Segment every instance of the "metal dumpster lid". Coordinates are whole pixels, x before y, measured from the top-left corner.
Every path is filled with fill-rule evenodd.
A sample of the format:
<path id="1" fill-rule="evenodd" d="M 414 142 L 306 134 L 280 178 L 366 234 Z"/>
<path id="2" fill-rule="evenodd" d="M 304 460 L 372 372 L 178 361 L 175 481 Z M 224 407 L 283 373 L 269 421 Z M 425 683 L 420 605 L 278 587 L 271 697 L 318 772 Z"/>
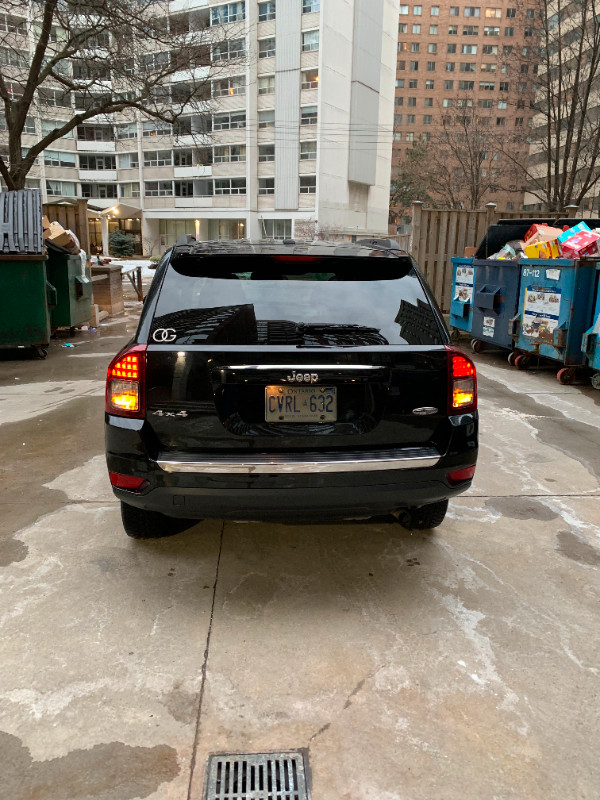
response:
<path id="1" fill-rule="evenodd" d="M 13 254 L 17 255 L 34 254 L 42 255 L 44 249 L 42 219 L 41 189 L 24 189 L 15 191 L 0 192 L 0 255 Z"/>

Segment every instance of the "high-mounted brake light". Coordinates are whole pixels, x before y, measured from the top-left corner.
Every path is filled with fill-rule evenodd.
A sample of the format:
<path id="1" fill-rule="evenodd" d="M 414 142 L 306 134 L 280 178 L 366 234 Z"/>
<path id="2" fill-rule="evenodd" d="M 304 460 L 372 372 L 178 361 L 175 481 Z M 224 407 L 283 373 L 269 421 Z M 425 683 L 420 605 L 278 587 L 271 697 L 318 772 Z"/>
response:
<path id="1" fill-rule="evenodd" d="M 454 414 L 461 412 L 472 411 L 477 408 L 477 398 L 476 369 L 474 363 L 458 349 L 448 348 L 449 384 L 449 413 Z"/>
<path id="2" fill-rule="evenodd" d="M 144 416 L 144 385 L 146 350 L 146 345 L 135 345 L 128 348 L 117 356 L 108 367 L 107 374 L 105 408 L 106 412 L 113 415 L 140 418 Z"/>
<path id="3" fill-rule="evenodd" d="M 275 261 L 284 262 L 315 262 L 321 260 L 321 256 L 314 256 L 299 254 L 286 254 L 284 255 L 275 255 L 271 256 L 271 260 Z"/>

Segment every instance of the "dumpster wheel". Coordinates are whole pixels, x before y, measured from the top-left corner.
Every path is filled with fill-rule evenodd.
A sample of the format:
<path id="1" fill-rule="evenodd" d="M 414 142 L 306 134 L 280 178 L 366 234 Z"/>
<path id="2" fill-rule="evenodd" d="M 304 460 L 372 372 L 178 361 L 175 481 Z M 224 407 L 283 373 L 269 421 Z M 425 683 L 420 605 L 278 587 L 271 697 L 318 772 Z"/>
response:
<path id="1" fill-rule="evenodd" d="M 600 390 L 600 372 L 596 372 L 592 377 L 591 379 L 591 383 L 594 389 Z"/>
<path id="2" fill-rule="evenodd" d="M 42 346 L 34 346 L 33 348 L 37 357 L 40 359 L 45 359 L 47 356 L 48 352 L 46 347 Z"/>
<path id="3" fill-rule="evenodd" d="M 528 368 L 530 364 L 530 358 L 527 354 L 519 353 L 514 360 L 514 366 L 519 370 L 524 370 Z"/>
<path id="4" fill-rule="evenodd" d="M 474 353 L 480 353 L 484 351 L 485 347 L 485 342 L 475 338 L 471 340 L 471 348 Z"/>
<path id="5" fill-rule="evenodd" d="M 577 371 L 575 367 L 566 367 L 559 370 L 556 376 L 558 382 L 562 385 L 568 385 L 572 384 L 576 377 Z"/>
<path id="6" fill-rule="evenodd" d="M 507 358 L 509 365 L 514 367 L 515 365 L 516 358 L 520 355 L 518 351 L 513 350 L 508 354 L 508 358 Z"/>

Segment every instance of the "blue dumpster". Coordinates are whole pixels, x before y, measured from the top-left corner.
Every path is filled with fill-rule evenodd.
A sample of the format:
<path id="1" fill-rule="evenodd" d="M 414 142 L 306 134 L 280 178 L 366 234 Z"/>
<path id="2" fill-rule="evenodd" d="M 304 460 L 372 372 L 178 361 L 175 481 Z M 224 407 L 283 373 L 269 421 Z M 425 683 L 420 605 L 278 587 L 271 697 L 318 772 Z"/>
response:
<path id="1" fill-rule="evenodd" d="M 453 277 L 449 319 L 451 327 L 467 332 L 471 332 L 472 326 L 474 281 L 475 277 L 475 269 L 472 258 L 452 258 L 453 270 Z"/>
<path id="2" fill-rule="evenodd" d="M 520 327 L 516 347 L 523 353 L 530 353 L 551 359 L 571 368 L 586 363 L 586 356 L 582 349 L 582 336 L 590 327 L 593 309 L 593 290 L 597 263 L 587 260 L 553 259 L 549 260 L 523 259 L 520 263 L 521 273 L 521 284 L 519 304 Z M 570 382 L 574 376 L 574 369 L 561 371 L 558 376 L 561 382 Z"/>
<path id="3" fill-rule="evenodd" d="M 593 314 L 591 327 L 584 332 L 582 340 L 582 350 L 586 357 L 589 367 L 595 371 L 592 377 L 592 384 L 595 388 L 600 390 L 600 264 L 596 264 L 595 291 L 594 290 L 595 302 L 595 308 Z"/>
<path id="4" fill-rule="evenodd" d="M 502 260 L 474 260 L 475 282 L 474 287 L 472 321 L 473 348 L 476 352 L 482 350 L 485 343 L 490 343 L 503 348 L 513 349 L 513 331 L 518 314 L 521 269 L 519 262 Z"/>

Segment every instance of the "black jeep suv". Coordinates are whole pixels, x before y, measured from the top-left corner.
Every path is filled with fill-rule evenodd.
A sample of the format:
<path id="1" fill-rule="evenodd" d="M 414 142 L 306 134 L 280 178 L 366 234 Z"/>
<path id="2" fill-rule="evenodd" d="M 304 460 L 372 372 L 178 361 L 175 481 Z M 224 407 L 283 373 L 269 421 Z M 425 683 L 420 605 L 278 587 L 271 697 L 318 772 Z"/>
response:
<path id="1" fill-rule="evenodd" d="M 121 503 L 124 528 L 131 537 L 144 538 L 173 534 L 203 517 L 243 520 L 314 521 L 350 519 L 392 513 L 410 528 L 433 528 L 443 521 L 449 498 L 470 487 L 476 463 L 478 426 L 475 367 L 469 358 L 452 346 L 443 319 L 419 268 L 408 254 L 371 241 L 367 243 L 225 242 L 177 244 L 162 258 L 149 291 L 135 338 L 109 364 L 105 413 L 107 460 L 112 486 Z"/>

